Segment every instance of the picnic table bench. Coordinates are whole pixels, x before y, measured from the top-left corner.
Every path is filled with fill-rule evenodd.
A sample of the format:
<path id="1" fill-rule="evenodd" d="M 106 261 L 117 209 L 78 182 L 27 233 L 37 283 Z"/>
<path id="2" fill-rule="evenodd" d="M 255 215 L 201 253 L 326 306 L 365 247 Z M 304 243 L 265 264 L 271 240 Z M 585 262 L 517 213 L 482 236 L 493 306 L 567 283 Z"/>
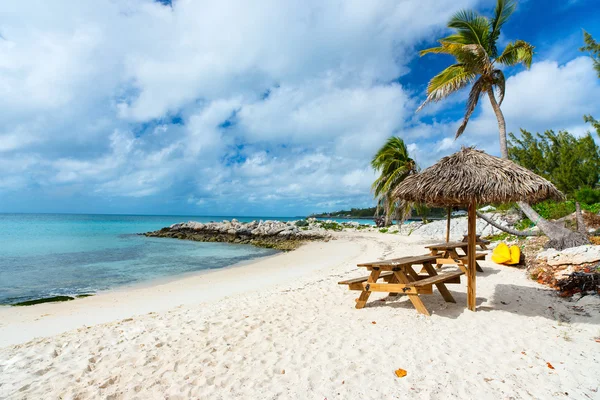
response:
<path id="1" fill-rule="evenodd" d="M 435 285 L 446 302 L 456 302 L 444 284 L 451 283 L 460 283 L 460 276 L 466 273 L 461 269 L 449 272 L 438 273 L 432 265 L 438 261 L 437 255 L 422 255 L 358 264 L 359 267 L 363 267 L 370 271 L 370 275 L 338 282 L 341 285 L 348 285 L 349 290 L 362 291 L 356 302 L 356 309 L 363 308 L 372 292 L 388 292 L 391 297 L 400 294 L 405 294 L 418 312 L 430 316 L 429 312 L 419 297 L 420 294 L 433 294 L 432 286 Z M 412 267 L 416 265 L 422 265 L 427 274 L 420 274 Z M 382 282 L 378 282 L 381 278 Z"/>
<path id="2" fill-rule="evenodd" d="M 443 260 L 437 262 L 438 269 L 443 264 L 453 264 L 455 263 L 466 272 L 465 264 L 467 259 L 466 252 L 468 246 L 468 242 L 447 242 L 443 243 L 424 246 L 429 249 L 432 256 L 438 256 L 438 258 Z M 476 259 L 476 270 L 479 272 L 483 272 L 483 270 L 477 261 L 485 259 L 486 253 L 476 253 L 475 257 Z M 461 249 L 464 254 L 460 255 L 458 254 L 457 249 Z"/>

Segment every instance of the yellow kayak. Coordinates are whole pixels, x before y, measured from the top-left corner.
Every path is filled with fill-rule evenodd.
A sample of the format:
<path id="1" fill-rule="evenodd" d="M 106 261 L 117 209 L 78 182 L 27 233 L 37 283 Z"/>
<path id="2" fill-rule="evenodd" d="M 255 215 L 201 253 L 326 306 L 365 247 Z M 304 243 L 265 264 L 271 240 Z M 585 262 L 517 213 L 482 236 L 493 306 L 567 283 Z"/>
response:
<path id="1" fill-rule="evenodd" d="M 520 259 L 520 249 L 518 246 L 514 245 L 509 248 L 505 243 L 501 243 L 492 251 L 492 261 L 499 264 L 504 264 L 511 265 L 518 264 Z"/>

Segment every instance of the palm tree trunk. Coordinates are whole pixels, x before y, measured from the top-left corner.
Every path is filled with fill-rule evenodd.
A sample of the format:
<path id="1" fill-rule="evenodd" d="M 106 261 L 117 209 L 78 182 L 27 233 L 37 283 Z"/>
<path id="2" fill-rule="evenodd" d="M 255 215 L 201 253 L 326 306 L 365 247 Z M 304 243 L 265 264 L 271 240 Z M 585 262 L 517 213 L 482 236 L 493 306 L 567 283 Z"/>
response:
<path id="1" fill-rule="evenodd" d="M 487 90 L 490 100 L 491 104 L 496 116 L 498 122 L 499 132 L 499 140 L 500 144 L 501 156 L 504 159 L 508 159 L 508 154 L 506 134 L 506 126 L 504 117 L 499 105 L 496 100 L 492 89 L 491 88 Z"/>
<path id="2" fill-rule="evenodd" d="M 552 247 L 561 250 L 570 247 L 581 246 L 579 245 L 590 244 L 589 240 L 586 235 L 579 232 L 574 232 L 562 226 L 553 223 L 542 218 L 528 203 L 522 202 L 517 203 L 525 215 L 538 226 L 541 231 L 550 239 L 546 247 Z M 496 115 L 498 121 L 501 156 L 504 159 L 508 159 L 508 150 L 507 145 L 505 120 L 502 112 L 496 100 L 492 88 L 487 91 L 493 109 Z"/>

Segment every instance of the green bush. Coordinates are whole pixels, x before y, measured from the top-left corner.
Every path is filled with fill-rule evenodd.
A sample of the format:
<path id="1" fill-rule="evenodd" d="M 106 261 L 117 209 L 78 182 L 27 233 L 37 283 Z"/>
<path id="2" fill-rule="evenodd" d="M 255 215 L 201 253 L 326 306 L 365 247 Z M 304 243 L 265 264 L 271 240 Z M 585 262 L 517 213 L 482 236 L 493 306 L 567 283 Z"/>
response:
<path id="1" fill-rule="evenodd" d="M 581 208 L 586 211 L 596 214 L 599 214 L 600 212 L 600 203 L 597 203 L 593 204 L 581 204 Z"/>
<path id="2" fill-rule="evenodd" d="M 388 229 L 387 228 L 383 228 L 378 231 L 382 233 L 387 233 L 388 231 Z"/>
<path id="3" fill-rule="evenodd" d="M 517 237 L 513 235 L 509 234 L 505 232 L 504 232 L 499 233 L 494 235 L 490 235 L 484 238 L 485 239 L 492 241 L 506 241 L 504 240 L 511 241 L 516 240 Z"/>
<path id="4" fill-rule="evenodd" d="M 298 227 L 305 227 L 309 226 L 309 224 L 307 220 L 299 220 L 295 222 L 295 225 Z"/>
<path id="5" fill-rule="evenodd" d="M 558 202 L 552 201 L 546 201 L 533 205 L 534 210 L 538 212 L 540 216 L 546 219 L 558 219 L 573 213 L 575 210 L 575 202 L 573 201 Z"/>
<path id="6" fill-rule="evenodd" d="M 529 219 L 528 218 L 524 218 L 523 220 L 518 221 L 515 225 L 515 229 L 520 231 L 532 228 L 534 226 L 533 222 Z"/>
<path id="7" fill-rule="evenodd" d="M 340 224 L 336 222 L 323 222 L 319 225 L 323 228 L 327 230 L 340 231 L 342 231 L 343 230 L 343 226 Z"/>
<path id="8" fill-rule="evenodd" d="M 582 203 L 590 205 L 600 203 L 600 190 L 586 187 L 577 191 L 574 196 L 576 200 Z"/>

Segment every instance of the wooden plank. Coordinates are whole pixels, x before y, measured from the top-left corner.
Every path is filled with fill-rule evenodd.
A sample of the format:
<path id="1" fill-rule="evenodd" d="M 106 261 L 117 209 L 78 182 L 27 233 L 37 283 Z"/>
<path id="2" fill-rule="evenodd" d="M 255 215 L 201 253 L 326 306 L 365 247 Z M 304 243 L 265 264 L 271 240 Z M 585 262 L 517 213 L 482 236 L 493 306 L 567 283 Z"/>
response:
<path id="1" fill-rule="evenodd" d="M 451 217 L 452 207 L 448 207 L 447 210 L 447 220 L 446 239 L 446 243 L 449 243 L 450 241 L 450 233 Z"/>
<path id="2" fill-rule="evenodd" d="M 364 307 L 371 293 L 370 291 L 365 291 L 363 290 L 356 302 L 355 308 L 360 309 Z M 373 270 L 367 281 L 369 283 L 374 284 L 378 279 L 381 273 L 380 271 Z M 348 286 L 351 287 L 351 285 Z"/>
<path id="3" fill-rule="evenodd" d="M 397 292 L 401 294 L 418 294 L 418 290 L 413 286 L 409 284 L 405 284 L 373 283 L 364 282 L 362 283 L 358 283 L 350 284 L 349 287 L 350 290 L 362 290 L 368 292 Z"/>
<path id="4" fill-rule="evenodd" d="M 343 285 L 357 283 L 362 282 L 366 282 L 370 276 L 370 275 L 357 278 L 342 281 L 338 282 L 338 284 Z M 391 272 L 385 272 L 381 273 L 379 277 L 382 278 L 393 276 L 393 272 L 389 271 Z"/>
<path id="5" fill-rule="evenodd" d="M 400 267 L 406 265 L 421 264 L 424 262 L 430 262 L 434 260 L 435 256 L 428 254 L 427 255 L 413 256 L 398 258 L 394 259 L 371 262 L 357 264 L 357 266 L 362 267 Z"/>
<path id="6" fill-rule="evenodd" d="M 468 211 L 468 245 L 467 250 L 468 254 L 467 271 L 467 291 L 468 309 L 472 311 L 476 311 L 476 260 L 475 256 L 476 236 L 476 204 L 474 200 L 469 204 Z"/>
<path id="7" fill-rule="evenodd" d="M 449 291 L 444 284 L 448 283 L 449 279 L 453 279 L 455 278 L 451 278 L 435 284 L 438 290 L 446 302 L 457 303 Z M 439 276 L 435 270 L 431 264 L 426 264 L 424 266 L 430 275 L 433 277 Z M 460 275 L 455 277 L 460 281 Z M 448 273 L 444 275 L 449 275 Z"/>
<path id="8" fill-rule="evenodd" d="M 434 275 L 429 278 L 417 281 L 413 285 L 417 287 L 439 283 L 442 283 L 449 279 L 455 278 L 465 274 L 463 271 L 453 271 L 455 272 L 450 272 Z"/>
<path id="9" fill-rule="evenodd" d="M 427 309 L 420 298 L 419 298 L 418 294 L 409 294 L 408 297 L 411 302 L 417 311 L 422 314 L 429 316 L 430 315 Z M 394 273 L 397 278 L 401 283 L 408 284 L 410 283 L 406 275 L 401 271 L 394 271 Z"/>
<path id="10" fill-rule="evenodd" d="M 478 260 L 484 260 L 487 254 L 488 253 L 475 253 L 475 259 Z M 465 256 L 461 256 L 458 258 L 462 261 L 466 261 L 468 260 L 468 256 L 466 254 Z"/>
<path id="11" fill-rule="evenodd" d="M 465 242 L 449 242 L 447 243 L 443 243 L 435 244 L 424 246 L 424 247 L 429 249 L 446 250 L 454 249 L 459 248 L 466 248 L 469 244 Z"/>

